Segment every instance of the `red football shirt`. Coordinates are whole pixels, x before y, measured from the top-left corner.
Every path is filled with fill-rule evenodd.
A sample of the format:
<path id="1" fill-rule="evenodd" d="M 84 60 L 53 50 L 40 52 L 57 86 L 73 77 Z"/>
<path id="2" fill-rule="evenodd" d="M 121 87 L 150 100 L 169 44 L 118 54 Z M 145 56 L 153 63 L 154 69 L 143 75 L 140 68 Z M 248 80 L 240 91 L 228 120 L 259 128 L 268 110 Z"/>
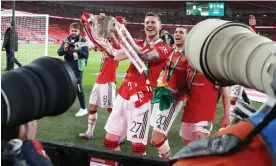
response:
<path id="1" fill-rule="evenodd" d="M 171 48 L 165 43 L 160 40 L 155 43 L 152 47 L 148 44 L 144 46 L 143 42 L 136 43 L 141 47 L 145 48 L 147 47 L 150 49 L 155 49 L 159 54 L 159 60 L 154 62 L 149 62 L 148 65 L 148 79 L 150 83 L 149 86 L 154 87 L 157 85 L 157 80 L 159 77 L 159 75 L 163 68 L 164 68 L 169 56 L 171 52 Z M 125 78 L 122 84 L 118 90 L 118 93 L 124 98 L 128 100 L 130 99 L 131 95 L 129 91 L 128 82 L 131 82 L 135 84 L 140 88 L 135 88 L 139 91 L 144 91 L 142 90 L 138 90 L 139 89 L 146 89 L 147 84 L 146 81 L 147 79 L 144 73 L 140 73 L 132 63 L 131 62 L 126 74 Z M 152 95 L 153 92 L 148 93 L 144 92 L 145 99 L 145 103 L 148 98 L 151 99 Z"/>
<path id="2" fill-rule="evenodd" d="M 184 113 L 182 118 L 182 122 L 189 123 L 197 123 L 203 121 L 209 121 L 213 122 L 215 117 L 216 109 L 217 104 L 218 90 L 204 75 L 199 72 L 196 72 L 195 76 L 194 74 L 194 79 L 191 86 L 190 92 L 187 96 L 187 99 L 186 104 L 184 108 Z M 188 83 L 194 70 L 189 66 L 188 69 L 190 69 L 188 75 Z"/>
<path id="3" fill-rule="evenodd" d="M 164 71 L 163 78 L 162 76 L 162 81 L 163 83 L 167 83 L 169 88 L 174 89 L 181 91 L 185 85 L 186 80 L 187 70 L 188 60 L 184 52 L 182 55 L 181 55 L 181 51 L 176 51 L 170 58 L 170 62 L 166 63 L 168 64 Z M 170 72 L 169 68 L 173 69 L 175 67 L 171 76 L 167 82 L 167 77 L 169 70 Z M 184 93 L 180 93 L 175 96 L 182 98 L 180 99 L 184 99 L 185 94 Z M 178 58 L 179 60 L 178 62 L 177 63 Z M 181 56 L 180 60 L 179 58 Z M 176 63 L 176 67 L 175 65 Z"/>
<path id="4" fill-rule="evenodd" d="M 99 74 L 96 81 L 97 84 L 104 84 L 110 82 L 116 82 L 116 70 L 118 66 L 118 64 L 119 62 L 114 61 L 108 57 L 104 55 L 103 54 L 101 61 L 100 73 Z"/>

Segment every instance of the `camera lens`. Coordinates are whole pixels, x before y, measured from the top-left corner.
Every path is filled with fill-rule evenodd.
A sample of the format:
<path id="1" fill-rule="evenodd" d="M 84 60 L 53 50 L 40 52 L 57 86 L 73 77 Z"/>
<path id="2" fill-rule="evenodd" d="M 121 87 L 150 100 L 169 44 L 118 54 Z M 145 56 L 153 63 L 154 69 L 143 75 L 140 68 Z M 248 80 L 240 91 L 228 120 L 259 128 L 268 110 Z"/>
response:
<path id="1" fill-rule="evenodd" d="M 248 26 L 244 24 L 216 19 L 208 19 L 197 24 L 189 33 L 186 40 L 186 50 L 189 61 L 193 67 L 202 73 L 211 81 L 216 84 L 219 84 L 223 86 L 229 86 L 237 84 L 264 92 L 270 96 L 275 96 L 274 92 L 270 84 L 272 81 L 273 73 L 276 68 L 276 56 L 274 55 L 276 52 L 276 43 L 265 37 L 257 34 Z"/>
<path id="2" fill-rule="evenodd" d="M 12 126 L 26 123 L 27 122 L 47 116 L 55 116 L 63 113 L 69 109 L 76 99 L 77 91 L 77 82 L 74 74 L 71 68 L 64 62 L 58 58 L 46 57 L 42 57 L 35 60 L 30 64 L 6 73 L 1 76 L 2 80 L 1 79 L 2 87 L 1 100 L 2 104 L 1 109 L 2 120 L 1 124 L 9 125 Z"/>

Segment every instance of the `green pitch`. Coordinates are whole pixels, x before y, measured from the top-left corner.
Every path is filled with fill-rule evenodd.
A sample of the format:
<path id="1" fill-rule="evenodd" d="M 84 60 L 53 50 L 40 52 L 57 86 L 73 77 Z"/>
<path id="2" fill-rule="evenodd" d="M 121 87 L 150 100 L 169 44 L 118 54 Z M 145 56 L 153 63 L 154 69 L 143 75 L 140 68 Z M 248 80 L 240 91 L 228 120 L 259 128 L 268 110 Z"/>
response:
<path id="1" fill-rule="evenodd" d="M 78 118 L 74 116 L 80 108 L 79 103 L 77 98 L 76 101 L 72 107 L 65 113 L 61 115 L 56 117 L 46 118 L 39 120 L 38 125 L 38 132 L 37 137 L 41 139 L 68 142 L 76 144 L 83 145 L 100 149 L 104 149 L 103 140 L 106 133 L 104 129 L 105 124 L 109 114 L 105 109 L 98 109 L 98 119 L 94 134 L 94 139 L 91 141 L 89 141 L 79 138 L 78 133 L 87 131 L 87 116 L 81 117 Z M 89 96 L 96 78 L 99 71 L 101 54 L 99 52 L 95 52 L 91 51 L 89 58 L 88 65 L 84 73 L 83 80 L 83 84 L 85 95 L 86 102 L 88 105 Z M 168 136 L 172 152 L 173 155 L 183 147 L 181 139 L 179 135 L 180 124 L 180 120 L 183 112 L 181 112 L 172 126 Z M 119 86 L 122 80 L 129 63 L 128 61 L 123 61 L 125 62 L 120 62 L 119 66 L 117 70 L 117 87 Z M 223 113 L 222 105 L 220 101 L 217 107 L 216 119 L 213 132 L 217 132 L 220 127 L 218 123 Z M 48 51 L 48 55 L 58 57 L 56 52 L 59 46 L 53 44 L 49 46 Z M 157 156 L 157 151 L 152 145 L 148 144 L 147 149 L 147 154 L 153 156 Z M 127 140 L 121 147 L 122 151 L 131 153 L 131 145 Z M 6 53 L 2 52 L 2 66 L 2 70 L 5 63 L 5 54 Z M 33 53 L 30 48 L 29 55 L 31 58 L 40 57 Z M 18 52 L 16 56 L 19 60 L 23 60 L 21 56 L 22 53 Z M 258 103 L 253 103 L 253 107 L 257 108 L 261 105 Z"/>

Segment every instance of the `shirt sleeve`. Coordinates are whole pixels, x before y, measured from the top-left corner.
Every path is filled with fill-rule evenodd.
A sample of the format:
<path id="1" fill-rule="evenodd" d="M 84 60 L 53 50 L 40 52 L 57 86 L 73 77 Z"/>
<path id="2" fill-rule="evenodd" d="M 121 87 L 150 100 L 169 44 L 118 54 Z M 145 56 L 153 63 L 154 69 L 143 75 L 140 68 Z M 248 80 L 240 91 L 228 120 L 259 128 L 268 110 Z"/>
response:
<path id="1" fill-rule="evenodd" d="M 60 46 L 60 47 L 57 52 L 59 56 L 63 56 L 64 54 L 63 45 L 64 47 L 64 40 L 61 45 Z"/>

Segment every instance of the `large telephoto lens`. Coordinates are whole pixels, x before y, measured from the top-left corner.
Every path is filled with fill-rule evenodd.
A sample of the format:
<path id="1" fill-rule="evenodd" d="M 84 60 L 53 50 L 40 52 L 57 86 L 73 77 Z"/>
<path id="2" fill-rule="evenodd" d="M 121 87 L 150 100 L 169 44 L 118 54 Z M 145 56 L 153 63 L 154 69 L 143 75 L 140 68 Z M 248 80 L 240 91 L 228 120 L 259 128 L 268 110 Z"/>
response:
<path id="1" fill-rule="evenodd" d="M 62 114 L 69 109 L 76 99 L 77 91 L 77 81 L 73 71 L 67 64 L 60 59 L 49 57 L 42 57 L 35 60 L 31 63 L 21 68 L 16 69 L 3 74 L 2 73 L 1 80 L 2 87 L 1 96 L 1 125 L 16 126 L 37 119 L 39 119 L 45 116 L 53 116 Z"/>
<path id="2" fill-rule="evenodd" d="M 245 24 L 222 20 L 216 19 L 208 19 L 199 23 L 192 28 L 187 37 L 185 47 L 188 59 L 192 66 L 197 70 L 202 73 L 211 81 L 215 84 L 218 84 L 222 86 L 229 86 L 237 84 L 250 88 L 252 88 L 265 93 L 272 97 L 275 97 L 274 92 L 270 85 L 273 77 L 273 73 L 276 69 L 276 43 L 266 37 L 256 34 L 253 29 Z"/>

